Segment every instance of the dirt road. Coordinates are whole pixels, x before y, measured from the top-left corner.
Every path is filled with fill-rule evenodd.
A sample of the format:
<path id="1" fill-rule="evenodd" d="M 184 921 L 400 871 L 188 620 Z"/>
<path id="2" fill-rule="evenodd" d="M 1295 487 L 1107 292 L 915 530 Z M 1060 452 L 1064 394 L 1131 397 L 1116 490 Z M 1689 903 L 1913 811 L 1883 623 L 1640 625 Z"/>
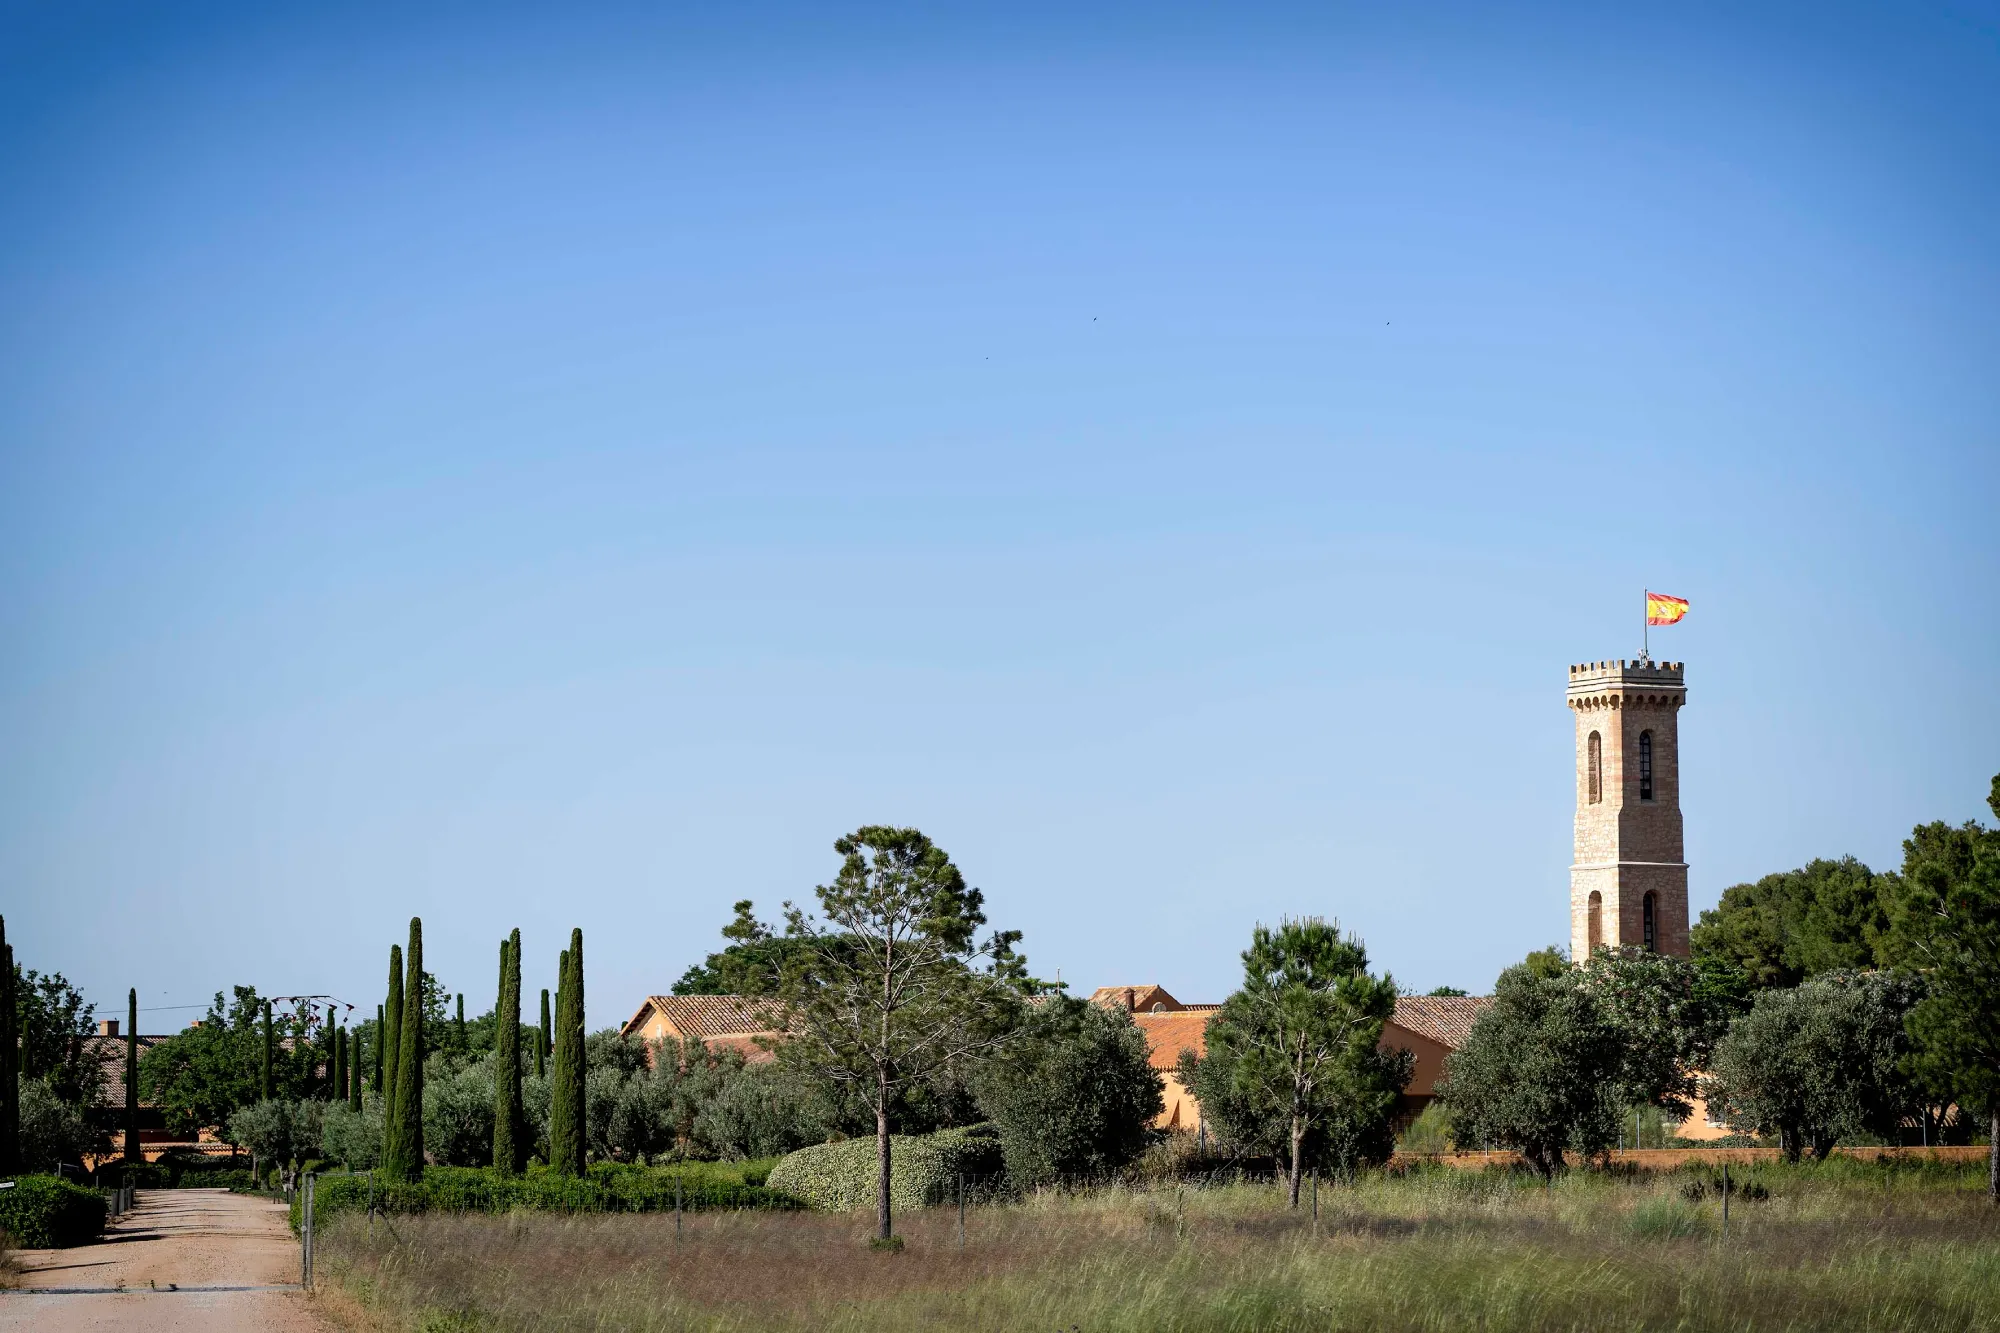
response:
<path id="1" fill-rule="evenodd" d="M 116 1221 L 96 1244 L 68 1249 L 16 1252 L 23 1272 L 19 1291 L 0 1293 L 0 1330 L 34 1330 L 38 1333 L 81 1333 L 86 1330 L 144 1329 L 152 1333 L 251 1333 L 321 1333 L 330 1327 L 311 1309 L 300 1290 L 300 1253 L 281 1204 L 219 1190 L 164 1190 L 141 1191 L 135 1208 Z"/>

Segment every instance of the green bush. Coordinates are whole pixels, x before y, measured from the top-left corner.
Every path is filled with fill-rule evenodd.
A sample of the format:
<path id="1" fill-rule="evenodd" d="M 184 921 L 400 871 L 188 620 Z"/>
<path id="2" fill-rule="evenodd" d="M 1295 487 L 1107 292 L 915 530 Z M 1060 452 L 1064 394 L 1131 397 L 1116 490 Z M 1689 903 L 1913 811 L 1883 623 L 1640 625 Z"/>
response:
<path id="1" fill-rule="evenodd" d="M 504 1213 L 516 1209 L 567 1213 L 672 1211 L 676 1206 L 677 1168 L 641 1168 L 607 1164 L 595 1167 L 584 1177 L 569 1177 L 541 1168 L 522 1176 L 502 1176 L 488 1168 L 430 1167 L 418 1182 L 398 1183 L 356 1175 L 321 1176 L 315 1184 L 316 1214 L 366 1210 L 372 1195 L 376 1210 L 393 1214 L 436 1212 Z M 785 1209 L 799 1207 L 799 1201 L 777 1190 L 746 1184 L 707 1163 L 690 1163 L 680 1179 L 680 1205 L 687 1209 Z M 295 1231 L 301 1221 L 301 1198 L 295 1194 L 290 1214 Z"/>
<path id="2" fill-rule="evenodd" d="M 101 1193 L 53 1176 L 34 1175 L 16 1178 L 12 1189 L 0 1190 L 0 1228 L 21 1248 L 60 1248 L 87 1243 L 101 1233 L 107 1215 L 107 1201 Z"/>
<path id="3" fill-rule="evenodd" d="M 128 1185 L 140 1189 L 170 1188 L 172 1181 L 172 1169 L 161 1163 L 126 1164 L 120 1161 L 102 1163 L 93 1173 L 96 1185 L 105 1189 L 117 1189 Z"/>
<path id="4" fill-rule="evenodd" d="M 916 1137 L 891 1136 L 891 1206 L 901 1211 L 932 1206 L 949 1201 L 961 1172 L 969 1182 L 989 1180 L 1002 1172 L 1002 1157 L 999 1137 L 994 1126 L 983 1124 Z M 876 1139 L 869 1137 L 801 1149 L 785 1157 L 769 1174 L 768 1186 L 799 1198 L 815 1210 L 836 1211 L 874 1206 L 879 1182 Z"/>

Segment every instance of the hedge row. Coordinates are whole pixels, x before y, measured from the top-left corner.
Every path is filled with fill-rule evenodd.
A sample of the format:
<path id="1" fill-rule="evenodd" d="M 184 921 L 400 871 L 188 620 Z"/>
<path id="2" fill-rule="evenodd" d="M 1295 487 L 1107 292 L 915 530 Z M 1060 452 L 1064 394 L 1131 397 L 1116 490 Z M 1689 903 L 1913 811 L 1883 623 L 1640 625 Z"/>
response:
<path id="1" fill-rule="evenodd" d="M 107 1199 L 100 1193 L 54 1176 L 34 1175 L 15 1178 L 12 1188 L 0 1190 L 0 1227 L 18 1247 L 36 1249 L 65 1247 L 87 1243 L 101 1233 L 107 1216 Z"/>
<path id="2" fill-rule="evenodd" d="M 112 1161 L 100 1165 L 94 1173 L 98 1184 L 107 1189 L 114 1189 L 127 1185 L 140 1189 L 186 1188 L 230 1188 L 250 1180 L 248 1165 L 233 1165 L 225 1159 L 211 1160 L 164 1157 L 156 1162 L 134 1164 Z"/>
<path id="3" fill-rule="evenodd" d="M 428 1167 L 419 1182 L 391 1183 L 363 1175 L 324 1175 L 315 1182 L 316 1215 L 367 1209 L 372 1198 L 376 1210 L 393 1214 L 433 1212 L 503 1213 L 516 1209 L 567 1213 L 672 1211 L 676 1206 L 676 1177 L 673 1168 L 626 1168 L 593 1172 L 579 1179 L 539 1170 L 520 1176 L 503 1176 L 487 1168 Z M 689 1209 L 790 1209 L 802 1206 L 790 1195 L 761 1186 L 719 1181 L 690 1170 L 681 1183 L 680 1206 Z M 295 1231 L 301 1223 L 301 1195 L 295 1193 L 290 1214 Z"/>
<path id="4" fill-rule="evenodd" d="M 1004 1168 L 997 1129 L 989 1123 L 914 1137 L 891 1135 L 891 1205 L 898 1211 L 938 1205 L 950 1201 L 960 1177 L 969 1182 L 981 1182 L 998 1176 Z M 837 1211 L 875 1206 L 880 1180 L 877 1139 L 869 1137 L 801 1149 L 784 1158 L 770 1174 L 769 1186 L 797 1197 L 816 1210 Z"/>

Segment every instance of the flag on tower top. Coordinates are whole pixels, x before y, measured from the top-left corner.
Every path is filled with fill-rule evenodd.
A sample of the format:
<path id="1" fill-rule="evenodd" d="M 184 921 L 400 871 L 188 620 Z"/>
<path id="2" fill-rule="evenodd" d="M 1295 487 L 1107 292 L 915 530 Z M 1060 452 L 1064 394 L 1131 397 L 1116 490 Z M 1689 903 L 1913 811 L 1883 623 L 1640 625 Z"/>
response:
<path id="1" fill-rule="evenodd" d="M 1676 623 L 1686 615 L 1690 605 L 1686 599 L 1664 594 L 1658 594 L 1647 591 L 1646 596 L 1646 622 L 1648 626 L 1669 625 Z"/>

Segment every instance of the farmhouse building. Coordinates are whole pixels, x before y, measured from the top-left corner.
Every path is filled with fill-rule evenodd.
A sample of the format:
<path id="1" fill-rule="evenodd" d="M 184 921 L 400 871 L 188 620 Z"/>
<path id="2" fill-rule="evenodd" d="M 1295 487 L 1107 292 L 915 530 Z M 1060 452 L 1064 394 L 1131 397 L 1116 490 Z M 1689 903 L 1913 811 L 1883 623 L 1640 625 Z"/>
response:
<path id="1" fill-rule="evenodd" d="M 639 1038 L 648 1044 L 698 1042 L 710 1050 L 736 1050 L 752 1064 L 773 1058 L 770 1051 L 759 1039 L 775 1037 L 777 1018 L 773 1005 L 734 995 L 652 995 L 622 1027 L 622 1036 Z"/>
<path id="2" fill-rule="evenodd" d="M 1219 1004 L 1183 1004 L 1159 985 L 1101 987 L 1090 996 L 1093 1003 L 1127 1011 L 1149 1041 L 1151 1066 L 1160 1072 L 1165 1086 L 1164 1110 L 1155 1123 L 1156 1128 L 1193 1130 L 1200 1124 L 1199 1104 L 1177 1077 L 1176 1070 L 1182 1050 L 1205 1054 L 1205 1029 Z M 1486 999 L 1479 997 L 1401 997 L 1394 1018 L 1385 1024 L 1380 1044 L 1385 1049 L 1406 1049 L 1416 1058 L 1412 1079 L 1404 1094 L 1400 1115 L 1412 1119 L 1434 1100 L 1446 1055 L 1459 1048 Z"/>

